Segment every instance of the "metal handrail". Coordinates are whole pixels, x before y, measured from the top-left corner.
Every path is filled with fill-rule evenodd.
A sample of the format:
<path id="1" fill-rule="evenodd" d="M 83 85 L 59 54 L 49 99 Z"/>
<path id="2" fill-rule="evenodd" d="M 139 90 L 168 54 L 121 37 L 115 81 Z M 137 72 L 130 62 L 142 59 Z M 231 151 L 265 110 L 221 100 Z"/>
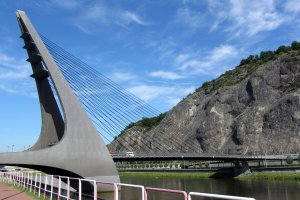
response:
<path id="1" fill-rule="evenodd" d="M 190 192 L 188 195 L 188 200 L 192 200 L 192 196 L 205 197 L 215 198 L 218 199 L 235 200 L 255 200 L 254 198 L 242 197 L 236 196 L 222 195 L 216 194 L 202 193 L 194 192 Z"/>
<path id="2" fill-rule="evenodd" d="M 89 182 L 93 184 L 94 190 L 94 194 L 93 196 L 94 200 L 97 200 L 98 196 L 98 192 L 97 187 L 100 184 L 112 185 L 114 189 L 114 200 L 118 200 L 119 196 L 119 190 L 118 186 L 123 187 L 129 187 L 140 188 L 142 191 L 142 200 L 148 200 L 148 192 L 152 191 L 182 195 L 184 200 L 192 200 L 193 196 L 214 198 L 218 199 L 237 200 L 255 200 L 254 198 L 246 197 L 234 196 L 215 194 L 195 192 L 191 192 L 187 194 L 187 192 L 179 190 L 168 189 L 145 187 L 141 185 L 137 185 L 121 183 L 108 182 L 91 180 L 92 179 L 87 179 L 73 178 L 64 176 L 46 175 L 44 179 L 44 188 L 41 187 L 42 182 L 42 178 L 41 173 L 27 172 L 0 172 L 0 181 L 17 185 L 26 189 L 31 191 L 32 187 L 34 187 L 34 194 L 38 188 L 39 190 L 38 194 L 40 198 L 41 189 L 44 191 L 44 200 L 46 196 L 46 192 L 50 192 L 50 199 L 52 199 L 53 195 L 57 195 L 58 199 L 62 197 L 68 200 L 71 200 L 70 195 L 70 179 L 74 180 L 78 180 L 79 184 L 79 189 L 78 187 L 79 195 L 79 200 L 83 199 L 82 198 L 82 182 Z M 65 177 L 68 181 L 67 196 L 61 195 L 60 191 L 61 189 L 61 179 Z M 53 190 L 54 184 L 54 178 L 58 178 L 59 182 L 58 183 L 58 191 L 56 194 Z M 51 177 L 51 190 L 47 190 L 48 177 Z M 34 184 L 33 183 L 33 175 L 35 175 Z"/>
<path id="3" fill-rule="evenodd" d="M 165 189 L 159 188 L 145 187 L 146 192 L 145 195 L 145 200 L 148 200 L 148 191 L 155 191 L 167 193 L 170 193 L 183 195 L 184 199 L 184 200 L 188 200 L 188 196 L 186 192 L 184 191 L 179 190 Z"/>
<path id="4" fill-rule="evenodd" d="M 116 183 L 118 187 L 119 186 L 123 186 L 128 187 L 139 188 L 142 190 L 142 194 L 141 197 L 142 195 L 142 200 L 145 200 L 146 192 L 145 187 L 140 185 L 127 184 L 121 183 Z M 117 194 L 119 191 L 120 190 L 117 190 Z"/>

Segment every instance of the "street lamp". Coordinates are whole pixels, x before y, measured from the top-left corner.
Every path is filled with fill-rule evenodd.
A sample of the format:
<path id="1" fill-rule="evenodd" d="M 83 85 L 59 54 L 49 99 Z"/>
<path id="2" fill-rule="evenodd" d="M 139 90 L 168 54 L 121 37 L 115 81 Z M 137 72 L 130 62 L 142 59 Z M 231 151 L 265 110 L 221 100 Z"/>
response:
<path id="1" fill-rule="evenodd" d="M 14 145 L 12 145 L 12 153 L 13 151 Z"/>

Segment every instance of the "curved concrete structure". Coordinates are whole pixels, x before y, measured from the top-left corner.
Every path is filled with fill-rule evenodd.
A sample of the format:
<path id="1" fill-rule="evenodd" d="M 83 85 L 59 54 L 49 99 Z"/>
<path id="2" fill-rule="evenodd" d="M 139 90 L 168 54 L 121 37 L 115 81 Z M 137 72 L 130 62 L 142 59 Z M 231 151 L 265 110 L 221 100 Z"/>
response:
<path id="1" fill-rule="evenodd" d="M 30 21 L 24 11 L 17 11 L 17 17 L 25 44 L 24 48 L 27 50 L 29 57 L 28 61 L 32 64 L 33 73 L 32 77 L 35 78 L 38 91 L 42 116 L 42 124 L 41 133 L 39 138 L 35 145 L 31 148 L 23 152 L 3 153 L 0 154 L 0 165 L 8 165 L 21 166 L 39 170 L 46 173 L 76 177 L 81 177 L 104 181 L 119 182 L 119 177 L 113 161 L 103 140 L 79 102 L 73 91 L 67 82 Z M 62 117 L 49 83 L 48 77 L 50 77 L 55 88 L 63 113 Z"/>

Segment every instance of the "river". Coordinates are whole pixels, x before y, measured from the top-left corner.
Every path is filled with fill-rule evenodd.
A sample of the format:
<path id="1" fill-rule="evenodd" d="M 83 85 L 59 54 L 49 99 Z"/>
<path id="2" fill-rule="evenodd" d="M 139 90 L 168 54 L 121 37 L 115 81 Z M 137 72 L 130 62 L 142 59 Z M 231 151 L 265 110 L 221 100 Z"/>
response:
<path id="1" fill-rule="evenodd" d="M 257 200 L 300 200 L 300 183 L 291 181 L 281 181 L 251 180 L 229 179 L 208 179 L 164 178 L 151 178 L 129 177 L 121 177 L 121 182 L 124 183 L 143 185 L 149 187 L 163 188 L 174 189 L 197 192 L 211 193 L 227 195 L 231 195 L 249 197 L 255 198 Z M 140 189 L 134 189 L 122 188 L 121 197 L 122 200 L 140 200 Z M 152 192 L 150 190 L 148 198 L 152 200 L 179 200 L 183 199 L 182 196 L 172 195 Z M 198 200 L 201 199 L 200 197 L 192 199 Z M 209 200 L 206 197 L 205 200 Z"/>

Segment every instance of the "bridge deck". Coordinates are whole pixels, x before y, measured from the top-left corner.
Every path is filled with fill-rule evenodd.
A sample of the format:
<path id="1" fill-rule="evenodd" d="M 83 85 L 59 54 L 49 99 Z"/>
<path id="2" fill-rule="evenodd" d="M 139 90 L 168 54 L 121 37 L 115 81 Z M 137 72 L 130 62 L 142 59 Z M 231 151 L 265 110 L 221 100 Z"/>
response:
<path id="1" fill-rule="evenodd" d="M 253 161 L 274 160 L 283 160 L 287 158 L 287 156 L 279 155 L 259 156 L 227 155 L 220 155 L 190 154 L 135 154 L 131 155 L 121 154 L 113 154 L 112 156 L 114 161 L 116 162 L 121 161 L 143 161 L 164 160 L 209 160 L 230 161 Z"/>

